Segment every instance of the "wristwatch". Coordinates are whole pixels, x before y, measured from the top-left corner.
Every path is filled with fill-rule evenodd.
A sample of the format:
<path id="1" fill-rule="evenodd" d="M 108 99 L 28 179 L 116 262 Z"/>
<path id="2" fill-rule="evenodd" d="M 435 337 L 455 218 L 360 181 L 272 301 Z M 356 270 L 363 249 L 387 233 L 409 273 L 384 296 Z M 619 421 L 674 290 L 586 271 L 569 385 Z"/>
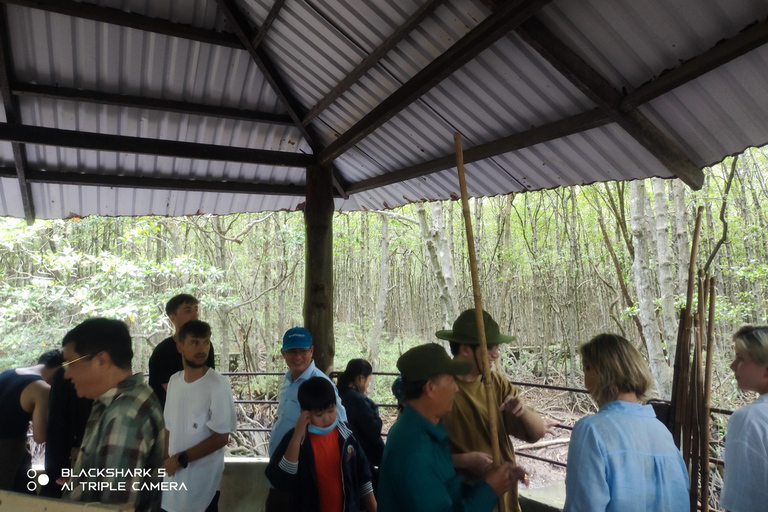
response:
<path id="1" fill-rule="evenodd" d="M 176 455 L 177 461 L 179 465 L 183 468 L 187 468 L 189 463 L 188 458 L 186 451 L 182 451 Z"/>

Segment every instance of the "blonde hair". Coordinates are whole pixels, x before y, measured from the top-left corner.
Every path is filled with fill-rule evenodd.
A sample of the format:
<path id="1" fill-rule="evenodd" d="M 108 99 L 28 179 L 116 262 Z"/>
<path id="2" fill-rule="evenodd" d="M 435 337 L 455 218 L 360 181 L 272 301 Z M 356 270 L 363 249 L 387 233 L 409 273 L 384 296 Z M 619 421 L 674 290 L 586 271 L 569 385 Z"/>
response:
<path id="1" fill-rule="evenodd" d="M 618 335 L 605 333 L 596 336 L 589 341 L 581 345 L 579 349 L 584 366 L 594 370 L 595 384 L 590 393 L 597 403 L 602 404 L 615 400 L 620 393 L 634 392 L 642 403 L 646 401 L 652 396 L 653 382 L 648 366 L 639 352 L 627 339 Z"/>
<path id="2" fill-rule="evenodd" d="M 759 365 L 768 366 L 768 326 L 759 326 L 747 325 L 738 329 L 733 336 L 733 340 L 736 347 L 747 351 L 754 362 Z"/>

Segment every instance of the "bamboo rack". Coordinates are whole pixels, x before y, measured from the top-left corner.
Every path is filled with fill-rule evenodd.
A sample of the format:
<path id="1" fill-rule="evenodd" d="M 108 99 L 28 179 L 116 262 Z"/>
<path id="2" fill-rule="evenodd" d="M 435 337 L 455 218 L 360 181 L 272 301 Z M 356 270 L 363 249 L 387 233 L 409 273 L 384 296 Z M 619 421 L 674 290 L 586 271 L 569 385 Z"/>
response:
<path id="1" fill-rule="evenodd" d="M 703 207 L 698 208 L 691 252 L 685 308 L 681 312 L 675 356 L 670 419 L 670 425 L 675 443 L 679 447 L 689 473 L 690 483 L 690 511 L 694 512 L 700 509 L 704 512 L 709 512 L 710 431 L 710 395 L 713 351 L 715 338 L 714 330 L 716 290 L 714 277 L 707 274 L 702 270 L 696 271 L 696 266 Z M 695 289 L 698 302 L 695 308 L 693 302 Z"/>

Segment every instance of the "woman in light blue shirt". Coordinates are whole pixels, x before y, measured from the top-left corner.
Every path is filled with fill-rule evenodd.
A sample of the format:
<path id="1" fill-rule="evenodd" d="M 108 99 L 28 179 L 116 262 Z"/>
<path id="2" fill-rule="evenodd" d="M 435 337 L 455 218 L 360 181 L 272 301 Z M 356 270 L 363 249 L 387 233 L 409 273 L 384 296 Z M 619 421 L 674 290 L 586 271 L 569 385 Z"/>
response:
<path id="1" fill-rule="evenodd" d="M 640 354 L 629 341 L 618 335 L 600 334 L 580 347 L 586 388 L 599 407 L 598 413 L 583 418 L 576 423 L 571 436 L 568 459 L 565 512 L 683 512 L 689 510 L 688 475 L 682 458 L 668 429 L 657 419 L 651 405 L 642 405 L 650 393 L 653 383 L 648 367 Z"/>
<path id="2" fill-rule="evenodd" d="M 737 410 L 730 419 L 726 436 L 724 485 L 720 497 L 720 506 L 730 512 L 755 512 L 768 510 L 768 326 L 744 326 L 733 335 L 735 354 L 734 360 L 730 367 L 741 390 L 758 392 L 759 397 L 749 404 Z"/>

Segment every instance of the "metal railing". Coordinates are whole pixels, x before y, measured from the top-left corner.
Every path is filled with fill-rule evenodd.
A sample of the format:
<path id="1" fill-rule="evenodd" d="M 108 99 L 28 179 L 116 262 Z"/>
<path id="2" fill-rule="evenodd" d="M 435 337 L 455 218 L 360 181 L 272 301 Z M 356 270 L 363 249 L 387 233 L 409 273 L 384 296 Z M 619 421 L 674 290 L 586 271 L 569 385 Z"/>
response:
<path id="1" fill-rule="evenodd" d="M 519 387 L 535 388 L 584 394 L 588 393 L 587 389 L 518 381 L 509 381 Z M 515 455 L 544 462 L 566 468 L 568 464 L 557 460 L 528 453 L 525 451 L 538 448 L 529 448 L 522 450 L 515 450 Z M 246 376 L 284 376 L 285 372 L 221 372 L 222 375 L 233 377 Z M 260 399 L 262 400 L 235 400 L 235 404 L 274 405 L 279 404 L 277 400 Z M 272 428 L 238 427 L 237 432 L 271 432 Z M 710 406 L 710 412 L 715 414 L 730 415 L 735 411 Z M 396 376 L 400 374 L 391 372 L 373 372 L 374 375 L 383 376 Z M 398 404 L 384 403 L 377 403 L 376 406 L 387 408 L 396 408 Z M 710 462 L 719 465 L 725 464 L 721 459 L 710 457 Z M 573 427 L 559 424 L 552 427 L 572 431 Z M 341 372 L 332 372 L 329 376 L 333 379 L 337 379 Z M 670 403 L 665 400 L 659 400 L 659 402 Z M 388 433 L 382 433 L 382 437 L 386 437 Z"/>

